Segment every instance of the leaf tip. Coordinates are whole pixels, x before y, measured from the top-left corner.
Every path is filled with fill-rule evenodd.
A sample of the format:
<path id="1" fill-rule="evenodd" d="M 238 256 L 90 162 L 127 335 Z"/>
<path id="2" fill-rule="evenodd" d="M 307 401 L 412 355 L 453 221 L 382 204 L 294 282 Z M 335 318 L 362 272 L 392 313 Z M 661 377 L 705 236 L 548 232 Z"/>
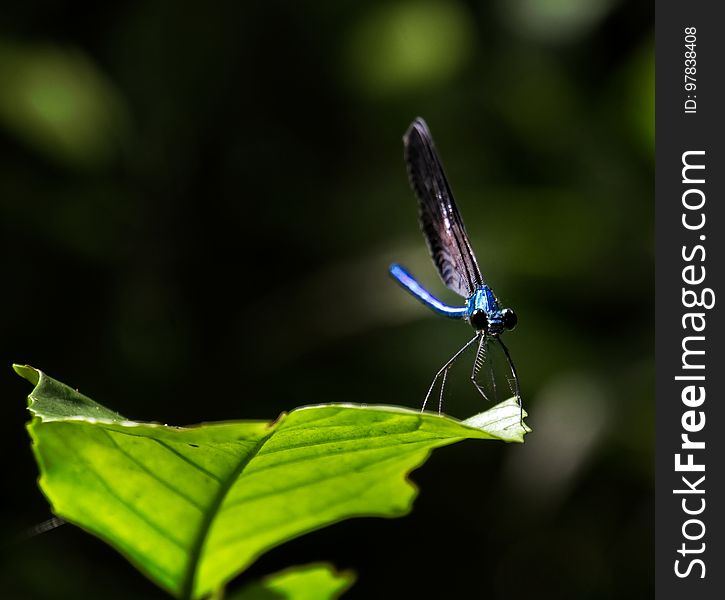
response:
<path id="1" fill-rule="evenodd" d="M 524 436 L 533 430 L 523 421 L 528 415 L 527 411 L 522 409 L 516 398 L 512 397 L 484 412 L 480 413 L 462 421 L 464 425 L 478 429 L 494 436 L 502 441 L 524 443 Z"/>
<path id="2" fill-rule="evenodd" d="M 40 378 L 40 371 L 28 365 L 22 365 L 14 363 L 12 366 L 15 372 L 20 376 L 28 381 L 35 386 L 37 386 Z"/>

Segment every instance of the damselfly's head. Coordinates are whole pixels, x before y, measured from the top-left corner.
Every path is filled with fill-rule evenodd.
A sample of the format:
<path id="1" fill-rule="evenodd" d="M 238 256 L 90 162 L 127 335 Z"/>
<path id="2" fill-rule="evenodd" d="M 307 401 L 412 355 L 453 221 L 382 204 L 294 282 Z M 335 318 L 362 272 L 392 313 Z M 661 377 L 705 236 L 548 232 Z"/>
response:
<path id="1" fill-rule="evenodd" d="M 471 313 L 470 320 L 471 325 L 478 331 L 482 331 L 487 335 L 498 335 L 505 330 L 510 330 L 514 329 L 517 323 L 517 317 L 515 313 L 512 309 L 508 308 L 488 313 L 483 309 L 477 308 Z"/>

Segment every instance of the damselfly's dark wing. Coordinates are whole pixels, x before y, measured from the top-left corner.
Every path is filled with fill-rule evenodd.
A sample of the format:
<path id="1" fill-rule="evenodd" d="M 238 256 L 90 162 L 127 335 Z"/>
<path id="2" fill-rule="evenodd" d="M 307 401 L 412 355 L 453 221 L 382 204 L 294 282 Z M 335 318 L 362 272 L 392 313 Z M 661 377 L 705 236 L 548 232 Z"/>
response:
<path id="1" fill-rule="evenodd" d="M 429 130 L 424 120 L 416 117 L 404 137 L 404 156 L 411 185 L 418 199 L 420 224 L 434 262 L 445 285 L 458 294 L 466 298 L 470 297 L 484 282 L 468 239 L 461 217 L 454 200 Z"/>

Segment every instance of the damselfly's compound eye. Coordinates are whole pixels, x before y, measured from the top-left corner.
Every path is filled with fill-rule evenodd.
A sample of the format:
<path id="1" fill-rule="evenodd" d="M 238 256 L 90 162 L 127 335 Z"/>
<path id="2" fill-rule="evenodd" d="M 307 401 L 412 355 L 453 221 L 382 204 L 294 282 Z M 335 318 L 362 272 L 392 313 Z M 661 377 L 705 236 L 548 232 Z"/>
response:
<path id="1" fill-rule="evenodd" d="M 510 330 L 514 329 L 517 324 L 518 320 L 516 315 L 514 311 L 510 308 L 506 308 L 502 310 L 502 318 L 504 327 L 506 330 Z"/>
<path id="2" fill-rule="evenodd" d="M 485 330 L 488 324 L 487 317 L 485 311 L 480 309 L 477 309 L 472 312 L 470 319 L 470 322 L 473 327 L 478 330 Z"/>

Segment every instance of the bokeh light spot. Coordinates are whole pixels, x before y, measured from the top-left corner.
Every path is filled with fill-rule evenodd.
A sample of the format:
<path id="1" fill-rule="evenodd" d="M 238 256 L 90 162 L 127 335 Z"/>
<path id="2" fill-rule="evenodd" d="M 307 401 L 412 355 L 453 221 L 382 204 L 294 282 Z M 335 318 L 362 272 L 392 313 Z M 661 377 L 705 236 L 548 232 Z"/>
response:
<path id="1" fill-rule="evenodd" d="M 372 96 L 387 95 L 436 84 L 447 80 L 457 72 L 470 54 L 473 40 L 473 32 L 469 17 L 457 2 L 406 2 L 379 7 L 359 23 L 348 38 L 345 66 L 346 74 L 354 87 Z"/>
<path id="2" fill-rule="evenodd" d="M 631 71 L 629 75 L 631 100 L 630 105 L 630 111 L 632 127 L 640 144 L 647 156 L 654 157 L 655 131 L 655 73 L 654 64 L 655 58 L 654 45 L 650 42 L 639 54 L 630 67 Z"/>
<path id="3" fill-rule="evenodd" d="M 53 160 L 70 166 L 91 167 L 106 163 L 113 155 L 128 130 L 128 118 L 125 105 L 113 86 L 82 52 L 47 45 L 39 46 L 0 42 L 0 71 L 3 81 L 0 91 L 0 122 L 3 127 L 29 146 Z"/>
<path id="4" fill-rule="evenodd" d="M 523 36 L 545 42 L 567 42 L 578 38 L 589 32 L 609 11 L 616 0 L 499 0 L 499 8 L 503 18 L 514 30 Z"/>

